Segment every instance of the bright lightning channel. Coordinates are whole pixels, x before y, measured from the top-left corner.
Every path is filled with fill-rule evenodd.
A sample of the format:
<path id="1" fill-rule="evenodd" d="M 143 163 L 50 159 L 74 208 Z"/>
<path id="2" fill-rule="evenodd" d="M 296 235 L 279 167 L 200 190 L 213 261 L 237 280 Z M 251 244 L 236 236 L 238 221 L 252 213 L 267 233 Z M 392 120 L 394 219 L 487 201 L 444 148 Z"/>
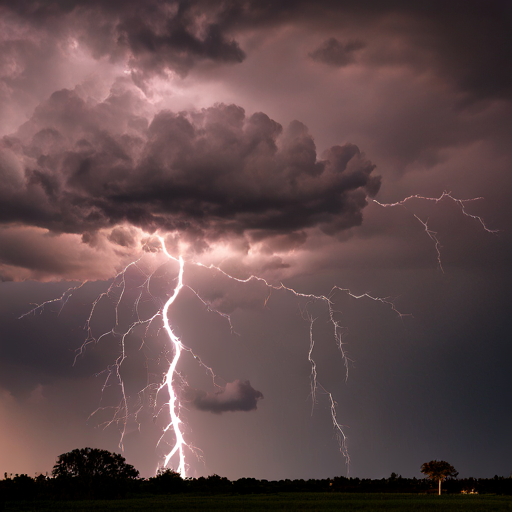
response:
<path id="1" fill-rule="evenodd" d="M 112 418 L 103 425 L 106 427 L 114 423 L 123 424 L 119 445 L 123 450 L 123 442 L 130 415 L 128 399 L 120 369 L 126 357 L 125 343 L 128 335 L 139 326 L 145 326 L 144 340 L 152 324 L 159 318 L 170 342 L 173 355 L 162 383 L 157 386 L 156 395 L 165 389 L 169 397 L 167 404 L 170 421 L 164 429 L 159 444 L 170 430 L 174 436 L 174 445 L 164 458 L 163 468 L 168 467 L 177 454 L 178 463 L 175 469 L 182 477 L 186 477 L 188 468 L 185 456 L 186 448 L 195 454 L 195 448 L 186 442 L 181 428 L 179 386 L 186 384 L 179 372 L 178 365 L 183 351 L 189 352 L 212 377 L 214 385 L 217 386 L 213 370 L 202 362 L 175 334 L 169 322 L 169 310 L 184 287 L 192 291 L 201 302 L 211 310 L 225 318 L 234 332 L 230 316 L 215 309 L 193 289 L 184 283 L 185 262 L 182 256 L 174 257 L 168 252 L 163 236 L 157 236 L 163 252 L 167 258 L 179 264 L 177 283 L 173 293 L 159 310 L 148 318 L 140 318 L 139 305 L 145 293 L 152 297 L 150 290 L 150 283 L 155 273 L 145 274 L 146 278 L 134 303 L 134 308 L 137 318 L 124 333 L 118 332 L 119 324 L 119 308 L 126 291 L 126 273 L 132 266 L 143 272 L 138 264 L 142 257 L 132 262 L 117 274 L 106 292 L 101 293 L 93 302 L 85 325 L 87 338 L 77 352 L 75 360 L 84 353 L 89 343 L 97 343 L 109 334 L 121 337 L 121 352 L 115 362 L 102 372 L 107 374 L 102 390 L 105 390 L 113 376 L 120 386 L 122 399 L 120 405 L 116 407 Z M 350 459 L 343 426 L 338 422 L 336 410 L 337 404 L 332 395 L 318 381 L 317 368 L 313 356 L 315 344 L 313 333 L 313 325 L 315 320 L 308 311 L 308 303 L 318 301 L 325 303 L 336 344 L 341 354 L 345 369 L 345 379 L 348 379 L 350 361 L 344 349 L 343 336 L 343 327 L 336 318 L 338 311 L 334 309 L 333 295 L 337 292 L 341 292 L 355 299 L 368 299 L 385 304 L 401 318 L 406 316 L 396 309 L 394 302 L 388 297 L 373 296 L 368 293 L 354 294 L 349 289 L 333 286 L 328 295 L 318 295 L 302 293 L 281 283 L 274 285 L 262 277 L 254 275 L 244 279 L 234 277 L 213 264 L 207 265 L 193 260 L 186 263 L 220 273 L 228 279 L 241 283 L 260 282 L 269 290 L 265 306 L 273 291 L 281 290 L 308 301 L 301 313 L 305 321 L 309 322 L 309 345 L 308 358 L 311 368 L 311 396 L 313 409 L 317 401 L 317 394 L 319 390 L 328 397 L 333 427 L 338 441 L 339 448 L 349 468 Z M 105 297 L 110 297 L 115 288 L 120 288 L 120 293 L 115 303 L 115 327 L 95 338 L 91 326 L 92 320 L 99 303 Z M 463 199 L 454 198 L 449 191 L 437 198 L 414 195 L 394 203 L 383 203 L 372 201 L 384 208 L 401 206 L 407 208 L 405 204 L 414 199 L 439 202 L 445 198 L 450 199 L 458 205 L 464 215 L 478 221 L 486 232 L 493 233 L 497 231 L 488 228 L 481 217 L 468 213 L 465 208 L 465 203 L 483 198 Z M 40 313 L 49 304 L 60 302 L 59 315 L 73 293 L 85 285 L 85 281 L 79 285 L 68 289 L 58 298 L 44 302 L 19 317 L 20 319 L 30 314 Z M 428 222 L 413 214 L 416 219 L 422 224 L 429 238 L 433 241 L 437 256 L 438 265 L 442 269 L 440 243 L 435 232 L 428 227 Z M 133 415 L 136 421 L 142 405 Z M 100 407 L 90 415 L 92 416 L 105 408 Z"/>
<path id="2" fill-rule="evenodd" d="M 173 380 L 175 376 L 177 365 L 179 361 L 183 347 L 179 338 L 173 332 L 169 323 L 168 314 L 168 310 L 177 297 L 183 286 L 184 261 L 180 255 L 179 260 L 179 272 L 178 283 L 173 294 L 165 304 L 162 313 L 163 321 L 165 330 L 174 348 L 174 354 L 163 384 L 160 389 L 165 386 L 169 394 L 169 406 L 170 422 L 164 430 L 164 434 L 172 427 L 175 437 L 175 444 L 173 448 L 165 457 L 164 467 L 166 467 L 176 452 L 179 454 L 179 464 L 177 470 L 180 475 L 186 476 L 186 471 L 184 449 L 185 442 L 180 427 L 179 409 L 180 405 L 173 384 Z M 171 258 L 168 252 L 163 239 L 159 237 L 164 251 L 167 256 Z"/>

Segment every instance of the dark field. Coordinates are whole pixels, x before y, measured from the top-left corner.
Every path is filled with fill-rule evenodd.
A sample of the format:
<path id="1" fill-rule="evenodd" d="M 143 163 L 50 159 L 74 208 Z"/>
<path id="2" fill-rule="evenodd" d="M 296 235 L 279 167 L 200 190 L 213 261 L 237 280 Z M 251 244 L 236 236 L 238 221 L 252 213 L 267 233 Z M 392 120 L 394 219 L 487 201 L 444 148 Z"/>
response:
<path id="1" fill-rule="evenodd" d="M 512 496 L 476 495 L 446 495 L 442 496 L 409 494 L 372 494 L 334 493 L 282 493 L 266 495 L 221 495 L 211 496 L 173 495 L 114 500 L 64 501 L 6 502 L 4 511 L 98 511 L 105 510 L 120 511 L 143 510 L 151 511 L 200 510 L 206 511 L 213 510 L 243 511 L 250 510 L 292 510 L 381 511 L 482 511 L 512 511 Z"/>

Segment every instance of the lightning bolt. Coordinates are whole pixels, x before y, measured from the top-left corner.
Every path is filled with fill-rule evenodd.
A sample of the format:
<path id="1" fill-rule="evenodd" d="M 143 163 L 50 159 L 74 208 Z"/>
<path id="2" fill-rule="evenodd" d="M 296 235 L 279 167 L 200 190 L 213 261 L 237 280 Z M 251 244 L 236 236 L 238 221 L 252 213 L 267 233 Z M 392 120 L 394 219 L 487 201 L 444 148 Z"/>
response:
<path id="1" fill-rule="evenodd" d="M 179 372 L 179 363 L 183 352 L 189 352 L 211 377 L 214 385 L 218 387 L 214 371 L 186 346 L 174 332 L 169 320 L 169 311 L 183 289 L 187 288 L 210 310 L 222 316 L 229 324 L 231 331 L 235 332 L 229 315 L 215 309 L 191 287 L 184 283 L 185 265 L 192 265 L 216 272 L 230 280 L 240 283 L 260 282 L 267 288 L 268 294 L 264 302 L 266 306 L 273 292 L 282 291 L 300 299 L 305 299 L 306 303 L 301 313 L 303 319 L 309 323 L 309 348 L 307 357 L 311 368 L 310 380 L 311 386 L 312 414 L 317 401 L 319 391 L 328 398 L 333 428 L 338 441 L 339 449 L 349 468 L 350 460 L 344 428 L 337 419 L 337 404 L 332 394 L 319 383 L 317 368 L 313 355 L 315 347 L 314 328 L 315 319 L 307 308 L 313 301 L 325 304 L 335 343 L 344 363 L 346 381 L 351 361 L 345 351 L 343 340 L 344 327 L 337 318 L 340 312 L 335 309 L 334 297 L 338 292 L 357 300 L 371 300 L 387 306 L 400 318 L 407 316 L 399 311 L 391 298 L 374 296 L 368 293 L 356 294 L 345 288 L 333 286 L 328 295 L 318 295 L 300 292 L 282 283 L 272 284 L 263 277 L 252 275 L 246 278 L 239 278 L 229 274 L 221 268 L 212 264 L 208 265 L 192 260 L 185 262 L 182 256 L 176 257 L 169 253 L 163 236 L 157 235 L 161 251 L 168 260 L 178 264 L 177 282 L 171 295 L 164 303 L 151 293 L 150 285 L 160 267 L 153 272 L 145 272 L 141 265 L 142 256 L 129 264 L 115 276 L 107 290 L 96 297 L 91 306 L 85 326 L 86 339 L 76 353 L 75 363 L 91 343 L 96 344 L 109 335 L 120 339 L 120 353 L 115 361 L 99 374 L 106 374 L 102 389 L 103 393 L 113 379 L 121 388 L 121 400 L 110 419 L 102 424 L 105 428 L 113 424 L 121 425 L 120 448 L 122 449 L 129 421 L 135 421 L 137 425 L 141 404 L 132 412 L 121 371 L 122 366 L 127 357 L 126 348 L 127 337 L 138 328 L 144 328 L 141 347 L 155 322 L 164 330 L 170 344 L 171 357 L 163 379 L 160 383 L 151 383 L 139 393 L 149 392 L 155 407 L 159 394 L 165 391 L 169 398 L 164 406 L 170 419 L 157 444 L 164 442 L 168 433 L 172 433 L 174 441 L 164 458 L 163 467 L 167 467 L 177 458 L 176 470 L 183 477 L 187 476 L 186 450 L 196 453 L 197 449 L 186 442 L 180 412 L 181 406 L 180 389 L 187 384 Z M 134 319 L 127 328 L 121 328 L 118 309 L 127 295 L 127 271 L 134 268 L 145 278 L 133 303 Z M 385 208 L 399 206 L 407 208 L 406 203 L 415 199 L 438 202 L 444 199 L 450 199 L 458 205 L 464 215 L 478 221 L 486 232 L 493 233 L 498 232 L 488 228 L 481 217 L 470 214 L 465 208 L 466 203 L 480 199 L 456 199 L 448 192 L 436 198 L 413 195 L 395 203 L 383 203 L 373 200 L 378 205 Z M 114 302 L 115 318 L 114 327 L 98 337 L 94 336 L 91 325 L 97 309 L 105 298 Z M 86 281 L 67 290 L 59 297 L 37 305 L 19 318 L 42 312 L 47 305 L 59 303 L 59 315 L 74 293 L 85 285 Z M 438 266 L 442 269 L 440 243 L 435 232 L 428 227 L 428 222 L 413 214 L 433 242 L 437 253 Z M 153 315 L 141 315 L 139 307 L 146 298 L 160 304 L 160 308 Z M 110 407 L 99 406 L 90 417 Z"/>
<path id="2" fill-rule="evenodd" d="M 402 200 L 394 203 L 381 203 L 374 199 L 372 201 L 380 206 L 385 207 L 405 206 L 406 203 L 412 200 L 417 199 L 438 203 L 446 198 L 458 205 L 464 215 L 473 219 L 480 223 L 484 230 L 490 233 L 496 233 L 500 231 L 488 228 L 482 217 L 468 213 L 465 207 L 465 203 L 472 202 L 485 199 L 483 197 L 479 197 L 466 199 L 460 199 L 453 197 L 451 192 L 444 191 L 439 197 L 429 197 L 418 195 L 418 194 L 409 196 Z"/>
<path id="3" fill-rule="evenodd" d="M 180 255 L 179 260 L 179 272 L 178 283 L 173 294 L 165 304 L 162 313 L 164 327 L 171 342 L 174 350 L 174 354 L 163 384 L 160 389 L 165 386 L 167 388 L 169 396 L 169 406 L 170 422 L 164 430 L 165 434 L 171 427 L 175 437 L 175 444 L 171 451 L 165 456 L 164 468 L 177 451 L 179 455 L 179 464 L 177 470 L 184 478 L 186 474 L 184 449 L 185 443 L 180 427 L 181 421 L 179 415 L 179 410 L 180 406 L 173 383 L 175 376 L 177 367 L 183 348 L 180 340 L 173 332 L 169 323 L 168 314 L 169 308 L 175 300 L 183 287 L 184 260 Z M 169 254 L 162 238 L 160 238 L 164 252 L 170 258 Z"/>
<path id="4" fill-rule="evenodd" d="M 464 199 L 455 198 L 450 194 L 452 192 L 445 191 L 438 197 L 430 197 L 422 196 L 417 194 L 409 196 L 404 199 L 394 203 L 381 203 L 375 199 L 371 200 L 376 204 L 385 208 L 401 206 L 407 209 L 406 203 L 407 203 L 416 199 L 426 201 L 435 202 L 436 204 L 445 199 L 448 199 L 454 202 L 460 209 L 463 215 L 477 221 L 486 232 L 495 234 L 499 232 L 499 230 L 490 229 L 486 224 L 482 217 L 469 213 L 466 209 L 466 203 L 483 200 L 483 197 Z M 422 220 L 418 215 L 414 214 L 413 215 L 423 227 L 426 234 L 433 241 L 437 257 L 438 266 L 443 273 L 444 271 L 441 258 L 441 245 L 436 232 L 430 229 L 428 225 L 428 220 Z"/>
<path id="5" fill-rule="evenodd" d="M 18 319 L 19 320 L 29 315 L 34 315 L 38 313 L 40 314 L 44 311 L 45 307 L 51 304 L 60 303 L 58 315 L 61 313 L 64 307 L 67 303 L 75 291 L 83 287 L 88 281 L 84 281 L 77 286 L 69 288 L 60 296 L 57 298 L 46 301 L 40 304 L 36 304 L 34 308 L 19 316 Z"/>
<path id="6" fill-rule="evenodd" d="M 158 236 L 163 251 L 168 258 L 179 262 L 180 266 L 178 282 L 173 294 L 165 304 L 162 314 L 165 329 L 173 347 L 174 354 L 161 389 L 165 387 L 169 395 L 169 413 L 171 421 L 164 430 L 163 436 L 169 430 L 174 431 L 175 443 L 171 451 L 165 456 L 164 467 L 168 465 L 173 456 L 177 453 L 179 454 L 179 464 L 177 470 L 182 476 L 186 475 L 184 448 L 190 448 L 185 441 L 180 428 L 181 420 L 179 416 L 180 405 L 174 384 L 177 374 L 177 366 L 182 350 L 190 350 L 182 344 L 180 340 L 173 332 L 168 319 L 168 310 L 184 286 L 183 282 L 184 262 L 181 255 L 177 261 L 167 250 L 164 239 Z M 214 265 L 206 266 L 199 262 L 192 262 L 194 265 L 219 272 L 229 279 L 242 283 L 248 283 L 252 281 L 262 282 L 269 290 L 269 295 L 265 301 L 267 303 L 272 291 L 283 290 L 291 293 L 296 296 L 326 303 L 328 307 L 329 317 L 334 329 L 334 335 L 346 366 L 346 379 L 348 376 L 349 360 L 343 348 L 341 326 L 335 319 L 335 312 L 331 298 L 332 294 L 337 290 L 341 290 L 357 300 L 364 297 L 390 305 L 395 312 L 401 315 L 392 302 L 387 299 L 372 296 L 368 294 L 356 295 L 345 289 L 333 287 L 329 296 L 308 294 L 301 293 L 281 283 L 277 286 L 270 283 L 264 278 L 253 275 L 245 279 L 236 278 Z M 340 450 L 349 465 L 350 460 L 346 444 L 346 436 L 337 419 L 336 410 L 336 403 L 331 393 L 327 391 L 320 385 L 321 389 L 329 398 L 331 416 Z M 307 304 L 302 316 L 310 322 L 310 349 L 308 355 L 308 359 L 311 365 L 311 383 L 312 407 L 315 405 L 318 386 L 316 364 L 312 356 L 314 346 L 313 329 L 314 318 L 308 313 Z M 214 310 L 227 319 L 232 330 L 231 318 L 227 315 Z M 188 287 L 200 299 L 203 304 L 208 305 L 196 291 Z M 210 371 L 215 383 L 215 376 L 212 369 L 207 367 Z"/>

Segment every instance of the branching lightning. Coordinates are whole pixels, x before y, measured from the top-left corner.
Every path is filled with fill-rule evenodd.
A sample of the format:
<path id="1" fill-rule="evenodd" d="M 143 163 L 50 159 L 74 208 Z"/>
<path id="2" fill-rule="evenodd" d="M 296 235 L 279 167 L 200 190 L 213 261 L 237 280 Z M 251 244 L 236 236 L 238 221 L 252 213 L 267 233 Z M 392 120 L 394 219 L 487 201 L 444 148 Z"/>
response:
<path id="1" fill-rule="evenodd" d="M 350 360 L 345 351 L 343 340 L 344 327 L 340 323 L 334 304 L 334 294 L 341 292 L 354 299 L 369 299 L 384 304 L 401 318 L 407 316 L 399 312 L 391 298 L 374 296 L 368 293 L 354 294 L 349 289 L 333 286 L 328 295 L 317 295 L 300 292 L 281 283 L 274 285 L 261 276 L 252 275 L 244 279 L 235 277 L 213 264 L 208 265 L 192 260 L 185 262 L 182 256 L 175 257 L 169 253 L 163 237 L 157 236 L 161 250 L 169 260 L 179 265 L 177 282 L 172 293 L 153 315 L 145 317 L 139 312 L 139 307 L 145 296 L 157 301 L 150 291 L 150 285 L 155 273 L 145 273 L 139 264 L 142 257 L 130 263 L 116 275 L 108 289 L 96 297 L 91 306 L 85 326 L 86 339 L 76 353 L 75 360 L 85 352 L 89 344 L 98 343 L 106 336 L 111 335 L 120 339 L 120 353 L 116 360 L 103 371 L 106 375 L 103 387 L 103 392 L 113 378 L 120 387 L 121 400 L 110 420 L 104 423 L 104 427 L 114 424 L 121 425 L 120 445 L 122 449 L 128 423 L 132 419 L 136 421 L 142 405 L 131 413 L 121 369 L 126 357 L 126 339 L 137 328 L 144 328 L 143 343 L 152 325 L 157 322 L 166 333 L 172 354 L 162 381 L 156 385 L 148 385 L 158 395 L 165 391 L 169 397 L 166 406 L 169 422 L 163 430 L 159 443 L 171 432 L 174 440 L 164 458 L 163 467 L 168 467 L 175 461 L 174 468 L 183 477 L 187 476 L 186 450 L 196 453 L 196 449 L 186 442 L 182 426 L 180 391 L 186 384 L 178 369 L 183 351 L 189 352 L 208 373 L 217 387 L 215 372 L 186 346 L 174 332 L 169 320 L 169 311 L 183 289 L 187 288 L 210 310 L 222 316 L 229 324 L 231 331 L 235 332 L 229 315 L 215 309 L 184 281 L 185 265 L 194 265 L 222 275 L 228 279 L 243 284 L 255 281 L 263 284 L 269 292 L 265 300 L 266 306 L 273 292 L 280 290 L 307 301 L 305 307 L 301 310 L 302 318 L 309 323 L 309 341 L 308 360 L 310 367 L 312 413 L 316 403 L 319 391 L 328 397 L 332 422 L 340 450 L 346 461 L 348 467 L 350 460 L 344 428 L 337 420 L 337 404 L 332 394 L 318 382 L 318 371 L 313 355 L 315 347 L 314 328 L 315 319 L 308 310 L 308 305 L 314 301 L 325 304 L 334 339 L 345 366 L 345 379 L 348 379 Z M 125 330 L 120 326 L 119 308 L 127 290 L 126 274 L 130 268 L 136 268 L 145 278 L 133 303 L 135 318 Z M 97 337 L 93 335 L 92 321 L 101 299 L 110 298 L 117 294 L 114 300 L 115 324 L 113 328 Z M 452 200 L 458 205 L 464 215 L 478 221 L 486 232 L 493 233 L 497 231 L 488 228 L 481 217 L 467 213 L 465 203 L 479 199 L 455 199 L 448 191 L 437 198 L 425 197 L 418 195 L 410 196 L 398 202 L 387 204 L 373 201 L 384 208 L 400 206 L 407 208 L 406 203 L 414 199 L 439 202 L 445 198 Z M 60 303 L 59 314 L 74 293 L 85 285 L 86 281 L 67 290 L 58 298 L 44 302 L 18 318 L 41 312 L 48 304 Z M 428 227 L 428 222 L 413 214 L 434 244 L 438 264 L 442 271 L 440 243 L 435 232 Z M 106 408 L 100 406 L 91 416 Z"/>
<path id="2" fill-rule="evenodd" d="M 36 313 L 40 313 L 50 304 L 60 302 L 60 305 L 58 314 L 60 315 L 64 307 L 67 303 L 75 291 L 83 287 L 88 281 L 84 281 L 77 286 L 69 288 L 58 298 L 49 300 L 35 306 L 34 308 L 19 316 L 18 319 L 21 319 L 29 315 L 35 315 Z"/>
<path id="3" fill-rule="evenodd" d="M 438 197 L 427 197 L 419 195 L 418 194 L 409 196 L 402 200 L 394 203 L 381 203 L 373 198 L 373 202 L 384 208 L 400 206 L 407 208 L 405 204 L 415 199 L 435 202 L 436 204 L 446 198 L 454 202 L 460 209 L 463 215 L 477 221 L 487 233 L 496 233 L 499 231 L 488 228 L 482 217 L 467 212 L 465 204 L 469 202 L 473 202 L 479 200 L 483 200 L 483 197 L 464 199 L 459 199 L 452 196 L 450 192 L 445 191 Z M 441 258 L 441 243 L 437 237 L 437 233 L 429 228 L 428 223 L 428 219 L 424 221 L 418 215 L 413 214 L 416 219 L 422 224 L 427 235 L 433 241 L 437 257 L 438 266 L 443 273 L 444 271 Z"/>
<path id="4" fill-rule="evenodd" d="M 405 206 L 406 203 L 414 199 L 418 199 L 438 203 L 445 198 L 448 198 L 458 205 L 464 215 L 473 219 L 474 219 L 480 223 L 484 230 L 490 233 L 496 233 L 500 230 L 495 230 L 488 228 L 483 219 L 479 216 L 468 213 L 465 207 L 465 203 L 472 202 L 485 199 L 482 197 L 463 199 L 459 199 L 452 196 L 450 192 L 444 191 L 438 198 L 431 197 L 427 197 L 419 195 L 412 195 L 400 201 L 393 203 L 381 203 L 374 199 L 373 202 L 383 207 Z"/>

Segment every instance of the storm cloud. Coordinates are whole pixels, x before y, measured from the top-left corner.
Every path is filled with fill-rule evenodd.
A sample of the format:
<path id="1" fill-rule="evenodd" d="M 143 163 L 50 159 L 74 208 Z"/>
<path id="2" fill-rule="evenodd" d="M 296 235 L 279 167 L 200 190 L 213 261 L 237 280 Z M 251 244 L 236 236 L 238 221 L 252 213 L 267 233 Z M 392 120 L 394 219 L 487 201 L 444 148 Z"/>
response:
<path id="1" fill-rule="evenodd" d="M 324 63 L 336 67 L 342 67 L 354 62 L 355 60 L 355 53 L 365 47 L 366 45 L 363 41 L 355 40 L 343 44 L 334 37 L 327 40 L 319 47 L 308 55 L 315 61 Z"/>
<path id="2" fill-rule="evenodd" d="M 263 113 L 256 113 L 248 117 L 240 106 L 220 104 L 197 111 L 180 112 L 160 111 L 150 121 L 136 113 L 136 100 L 127 93 L 121 96 L 113 94 L 103 102 L 91 105 L 74 91 L 62 90 L 53 94 L 13 136 L 4 137 L 1 143 L 0 171 L 4 185 L 1 192 L 0 221 L 48 229 L 55 233 L 93 233 L 99 229 L 114 228 L 108 239 L 123 246 L 132 243 L 114 227 L 119 224 L 130 224 L 151 233 L 157 230 L 188 233 L 207 241 L 249 234 L 255 240 L 286 233 L 296 239 L 303 238 L 305 229 L 316 228 L 330 235 L 360 224 L 368 196 L 373 197 L 379 189 L 381 179 L 373 174 L 374 166 L 352 143 L 332 147 L 319 159 L 314 141 L 306 126 L 295 120 L 286 129 Z"/>
<path id="3" fill-rule="evenodd" d="M 216 2 L 212 4 L 203 0 L 138 2 L 134 0 L 123 2 L 115 0 L 101 2 L 80 0 L 51 2 L 3 0 L 0 4 L 6 27 L 2 44 L 3 71 L 0 78 L 12 94 L 20 95 L 15 89 L 30 87 L 28 77 L 35 74 L 43 62 L 55 64 L 55 59 L 69 53 L 66 44 L 73 48 L 80 43 L 96 61 L 103 59 L 126 67 L 135 82 L 146 91 L 145 81 L 155 75 L 165 76 L 169 71 L 184 76 L 197 66 L 207 62 L 211 65 L 239 64 L 250 57 L 251 44 L 246 44 L 245 35 L 255 30 L 263 31 L 293 23 L 323 34 L 333 32 L 341 26 L 358 25 L 360 34 L 367 32 L 380 35 L 379 44 L 368 48 L 368 62 L 383 65 L 396 64 L 415 66 L 421 73 L 430 70 L 467 93 L 472 98 L 511 97 L 512 76 L 509 64 L 512 57 L 512 43 L 509 36 L 512 17 L 509 2 L 489 0 L 483 10 L 479 1 L 466 1 L 462 9 L 457 3 L 440 1 L 414 3 L 398 0 L 391 2 L 377 2 L 373 0 L 336 2 L 329 0 L 291 2 L 284 0 L 268 3 L 252 0 Z M 354 55 L 353 41 L 340 46 L 334 37 L 313 53 L 314 58 L 338 66 L 346 65 Z M 18 29 L 14 31 L 7 29 L 13 25 Z"/>
<path id="4" fill-rule="evenodd" d="M 205 59 L 222 63 L 243 61 L 245 54 L 234 39 L 229 36 L 229 24 L 222 12 L 223 8 L 209 8 L 196 2 L 154 1 L 141 3 L 136 1 L 85 2 L 81 1 L 61 2 L 2 2 L 6 11 L 38 29 L 43 25 L 50 26 L 59 38 L 71 36 L 88 47 L 95 59 L 107 57 L 113 62 L 125 60 L 139 79 L 147 74 L 161 73 L 169 70 L 184 75 L 198 62 Z"/>
<path id="5" fill-rule="evenodd" d="M 263 394 L 253 388 L 248 380 L 242 381 L 237 379 L 219 390 L 212 393 L 208 393 L 201 390 L 197 390 L 190 388 L 186 391 L 186 399 L 192 406 L 198 410 L 220 414 L 224 412 L 249 411 L 256 410 L 258 401 L 263 398 Z"/>

